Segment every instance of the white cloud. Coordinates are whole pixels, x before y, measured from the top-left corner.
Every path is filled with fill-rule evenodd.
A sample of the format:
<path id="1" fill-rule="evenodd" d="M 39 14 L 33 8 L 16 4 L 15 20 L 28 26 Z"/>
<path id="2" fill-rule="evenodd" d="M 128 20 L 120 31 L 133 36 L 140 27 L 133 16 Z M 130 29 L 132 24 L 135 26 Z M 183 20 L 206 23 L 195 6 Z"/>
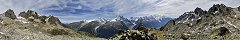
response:
<path id="1" fill-rule="evenodd" d="M 46 6 L 50 6 L 54 4 L 58 4 L 58 1 L 57 0 L 53 0 L 49 1 L 50 0 L 0 0 L 0 10 L 1 8 L 0 12 L 4 12 L 8 9 L 12 9 L 18 13 L 19 12 L 25 11 L 28 10 L 34 10 L 46 7 Z"/>

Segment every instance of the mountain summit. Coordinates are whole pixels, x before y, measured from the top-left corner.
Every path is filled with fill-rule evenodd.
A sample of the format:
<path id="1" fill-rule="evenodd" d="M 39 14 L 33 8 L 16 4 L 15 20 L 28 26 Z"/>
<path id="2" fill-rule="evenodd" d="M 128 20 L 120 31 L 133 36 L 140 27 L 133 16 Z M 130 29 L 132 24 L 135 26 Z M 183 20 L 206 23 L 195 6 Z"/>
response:
<path id="1" fill-rule="evenodd" d="M 105 21 L 100 21 L 103 19 L 93 20 L 87 20 L 76 22 L 71 23 L 67 24 L 65 24 L 65 27 L 74 29 L 78 31 L 81 31 L 88 32 L 94 35 L 105 38 L 109 38 L 113 36 L 121 30 L 125 30 L 134 29 L 140 27 L 137 25 L 141 25 L 141 22 L 144 26 L 144 28 L 153 28 L 158 29 L 168 22 L 168 21 L 172 19 L 173 18 L 167 18 L 169 17 L 154 15 L 156 16 L 150 15 L 152 16 L 138 17 L 134 17 L 128 18 L 130 19 L 123 17 L 125 16 L 118 16 L 115 18 L 111 20 L 106 20 L 105 18 Z"/>
<path id="2" fill-rule="evenodd" d="M 201 40 L 207 39 L 205 40 L 221 39 L 225 40 L 230 39 L 239 39 L 240 28 L 239 22 L 240 24 L 240 12 L 238 8 L 234 8 L 228 7 L 223 4 L 216 4 L 212 6 L 208 11 L 204 11 L 200 8 L 196 8 L 194 11 L 188 12 L 185 13 L 178 18 L 174 20 L 169 21 L 165 26 L 160 29 L 161 30 L 165 32 L 168 37 L 166 38 L 181 39 L 190 39 L 188 40 L 195 39 L 203 39 Z"/>

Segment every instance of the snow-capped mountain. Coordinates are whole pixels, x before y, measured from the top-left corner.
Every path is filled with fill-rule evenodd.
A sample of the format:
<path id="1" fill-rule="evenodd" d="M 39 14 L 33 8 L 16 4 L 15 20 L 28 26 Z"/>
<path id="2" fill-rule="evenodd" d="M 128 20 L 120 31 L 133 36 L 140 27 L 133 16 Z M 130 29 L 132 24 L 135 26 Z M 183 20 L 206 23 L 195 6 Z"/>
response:
<path id="1" fill-rule="evenodd" d="M 128 19 L 129 18 L 124 18 L 123 16 L 119 16 L 111 20 L 107 20 L 103 18 L 101 18 L 94 20 L 85 20 L 77 22 L 70 23 L 68 24 L 64 24 L 66 25 L 65 27 L 74 29 L 80 31 L 88 32 L 93 34 L 97 36 L 106 38 L 110 37 L 114 35 L 120 30 L 126 30 L 134 28 L 136 28 L 135 26 L 139 24 L 139 23 L 143 23 L 146 27 L 147 28 L 154 28 L 158 29 L 159 28 L 165 24 L 171 19 L 173 18 L 169 18 L 164 16 L 150 15 L 152 16 L 138 17 L 132 17 Z"/>
<path id="2" fill-rule="evenodd" d="M 152 16 L 139 17 L 132 17 L 129 19 L 135 23 L 133 24 L 137 24 L 142 23 L 144 24 L 146 28 L 156 28 L 157 29 L 161 27 L 165 24 L 170 20 L 173 19 L 165 16 L 154 15 L 150 15 Z M 137 27 L 132 27 L 135 28 Z"/>

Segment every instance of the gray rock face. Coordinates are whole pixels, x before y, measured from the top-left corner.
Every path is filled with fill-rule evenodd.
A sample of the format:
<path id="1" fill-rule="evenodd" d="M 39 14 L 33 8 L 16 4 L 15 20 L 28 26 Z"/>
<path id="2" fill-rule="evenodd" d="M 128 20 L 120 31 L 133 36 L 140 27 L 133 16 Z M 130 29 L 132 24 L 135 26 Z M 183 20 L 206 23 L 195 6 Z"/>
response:
<path id="1" fill-rule="evenodd" d="M 34 12 L 36 11 L 29 10 L 26 12 L 21 12 L 19 15 L 19 16 L 29 20 L 30 21 L 42 23 L 44 23 L 48 25 L 54 25 L 57 26 L 55 25 L 62 26 L 62 24 L 58 18 L 53 16 L 39 16 L 38 13 Z"/>
<path id="2" fill-rule="evenodd" d="M 157 40 L 157 37 L 154 37 L 154 35 L 147 32 L 135 30 L 129 30 L 125 31 L 116 35 L 117 36 L 111 39 L 120 40 Z"/>
<path id="3" fill-rule="evenodd" d="M 62 24 L 58 18 L 53 16 L 49 16 L 49 17 L 45 19 L 46 23 L 46 24 L 51 25 L 55 25 L 62 26 Z"/>
<path id="4" fill-rule="evenodd" d="M 2 14 L 6 17 L 8 17 L 12 19 L 16 19 L 17 18 L 13 10 L 9 9 L 4 13 Z"/>
<path id="5" fill-rule="evenodd" d="M 35 12 L 31 10 L 26 11 L 28 12 L 22 12 L 18 15 L 27 19 L 29 19 L 31 17 L 35 18 L 36 19 L 40 18 L 39 17 L 39 15 Z"/>
<path id="6" fill-rule="evenodd" d="M 140 24 L 134 27 L 133 29 L 136 30 L 146 30 L 146 28 L 145 28 L 143 23 L 140 23 Z"/>
<path id="7" fill-rule="evenodd" d="M 118 40 L 157 40 L 156 34 L 154 37 L 154 34 L 149 32 L 149 31 L 146 27 L 145 29 L 143 24 L 140 24 L 142 25 L 138 25 L 140 26 L 133 30 L 123 30 L 118 32 L 117 35 L 116 35 L 111 39 Z M 158 40 L 160 40 L 159 38 Z"/>
<path id="8" fill-rule="evenodd" d="M 240 5 L 238 8 L 238 11 L 240 11 Z"/>
<path id="9" fill-rule="evenodd" d="M 217 5 L 212 5 L 214 6 L 210 8 L 209 11 L 202 11 L 198 8 L 194 9 L 200 11 L 191 12 L 187 12 L 182 15 L 178 18 L 174 20 L 170 21 L 163 27 L 160 30 L 164 31 L 168 36 L 165 38 L 174 39 L 202 39 L 202 40 L 206 39 L 211 40 L 216 39 L 220 40 L 219 39 L 229 40 L 230 38 L 231 40 L 235 39 L 239 39 L 240 28 L 240 25 L 238 25 L 240 22 L 240 20 L 238 19 L 240 15 L 240 12 L 235 8 L 228 7 L 222 4 L 215 4 Z M 202 16 L 196 14 L 201 13 Z"/>
<path id="10" fill-rule="evenodd" d="M 18 16 L 22 17 L 30 21 L 43 23 L 46 23 L 45 20 L 47 17 L 45 16 L 39 16 L 38 13 L 34 12 L 36 11 L 29 10 L 26 12 L 21 12 Z"/>
<path id="11" fill-rule="evenodd" d="M 37 12 L 30 10 L 26 11 L 28 12 L 21 12 L 18 16 L 28 19 L 39 19 L 40 17 L 37 13 Z"/>

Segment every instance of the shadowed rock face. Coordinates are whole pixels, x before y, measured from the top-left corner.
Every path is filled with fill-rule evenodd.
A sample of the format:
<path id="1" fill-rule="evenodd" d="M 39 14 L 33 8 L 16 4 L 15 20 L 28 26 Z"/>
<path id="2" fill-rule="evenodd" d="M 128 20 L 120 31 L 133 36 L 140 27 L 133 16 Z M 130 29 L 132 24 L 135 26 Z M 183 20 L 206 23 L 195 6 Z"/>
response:
<path id="1" fill-rule="evenodd" d="M 46 19 L 45 20 L 48 25 L 57 25 L 61 26 L 62 25 L 60 21 L 57 17 L 51 16 L 50 16 Z"/>
<path id="2" fill-rule="evenodd" d="M 9 9 L 4 13 L 3 14 L 3 15 L 12 19 L 16 19 L 17 18 L 13 10 Z"/>
<path id="3" fill-rule="evenodd" d="M 238 11 L 240 11 L 240 5 L 238 8 Z"/>
<path id="4" fill-rule="evenodd" d="M 47 17 L 45 16 L 39 16 L 38 13 L 34 12 L 36 11 L 29 10 L 26 12 L 21 12 L 18 16 L 22 17 L 30 21 L 33 21 L 42 23 L 46 23 L 45 20 Z M 37 20 L 39 21 L 34 21 Z"/>
<path id="5" fill-rule="evenodd" d="M 35 12 L 31 10 L 26 11 L 28 12 L 22 12 L 18 15 L 27 19 L 30 17 L 32 17 L 36 19 L 40 18 L 39 17 L 39 15 Z"/>
<path id="6" fill-rule="evenodd" d="M 223 36 L 229 33 L 229 30 L 228 29 L 224 27 L 221 27 L 217 30 L 221 31 L 218 33 L 219 36 Z"/>
<path id="7" fill-rule="evenodd" d="M 212 6 L 208 11 L 204 11 L 200 8 L 196 8 L 193 13 L 191 10 L 191 12 L 187 12 L 182 15 L 178 18 L 174 20 L 168 22 L 164 27 L 163 27 L 159 29 L 163 31 L 167 34 L 165 35 L 172 34 L 167 38 L 174 38 L 172 39 L 177 38 L 175 39 L 179 38 L 182 39 L 180 38 L 189 39 L 199 39 L 197 38 L 206 39 L 223 39 L 221 38 L 228 39 L 238 39 L 233 37 L 240 37 L 238 36 L 231 36 L 234 35 L 238 35 L 239 32 L 240 34 L 240 25 L 238 25 L 240 22 L 239 18 L 240 14 L 240 11 L 237 10 L 240 8 L 234 8 L 228 7 L 222 4 L 216 4 Z M 224 37 L 219 37 L 219 36 L 223 36 Z"/>

